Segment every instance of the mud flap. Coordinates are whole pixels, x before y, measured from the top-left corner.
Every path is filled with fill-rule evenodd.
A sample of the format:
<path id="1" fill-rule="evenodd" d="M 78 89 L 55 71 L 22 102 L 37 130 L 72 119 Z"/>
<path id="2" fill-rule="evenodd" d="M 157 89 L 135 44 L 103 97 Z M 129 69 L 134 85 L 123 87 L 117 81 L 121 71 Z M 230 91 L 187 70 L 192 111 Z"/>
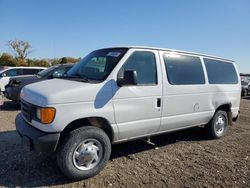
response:
<path id="1" fill-rule="evenodd" d="M 4 105 L 4 95 L 2 91 L 0 89 L 0 106 Z"/>
<path id="2" fill-rule="evenodd" d="M 232 126 L 233 124 L 232 112 L 228 111 L 230 112 L 227 112 L 228 120 L 228 125 Z"/>

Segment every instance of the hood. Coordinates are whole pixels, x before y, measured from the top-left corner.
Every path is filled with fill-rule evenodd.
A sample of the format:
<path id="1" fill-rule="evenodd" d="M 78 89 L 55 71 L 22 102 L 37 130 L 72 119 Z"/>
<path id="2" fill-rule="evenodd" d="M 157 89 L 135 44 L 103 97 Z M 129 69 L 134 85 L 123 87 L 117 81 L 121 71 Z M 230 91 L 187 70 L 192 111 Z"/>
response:
<path id="1" fill-rule="evenodd" d="M 111 97 L 112 93 L 112 86 L 111 82 L 94 84 L 94 83 L 81 82 L 77 81 L 61 79 L 51 79 L 53 80 L 48 80 L 35 83 L 25 86 L 22 90 L 21 94 L 21 98 L 30 103 L 40 106 L 45 106 L 55 104 L 75 103 L 80 102 L 88 102 L 95 101 L 97 97 L 99 100 L 103 98 L 105 99 Z"/>
<path id="2" fill-rule="evenodd" d="M 45 80 L 41 78 L 36 75 L 29 75 L 25 76 L 17 76 L 10 78 L 10 82 L 9 82 L 11 86 L 13 83 L 13 81 L 17 81 L 15 82 L 19 84 L 18 85 L 24 86 L 28 84 L 34 83 L 42 80 Z"/>

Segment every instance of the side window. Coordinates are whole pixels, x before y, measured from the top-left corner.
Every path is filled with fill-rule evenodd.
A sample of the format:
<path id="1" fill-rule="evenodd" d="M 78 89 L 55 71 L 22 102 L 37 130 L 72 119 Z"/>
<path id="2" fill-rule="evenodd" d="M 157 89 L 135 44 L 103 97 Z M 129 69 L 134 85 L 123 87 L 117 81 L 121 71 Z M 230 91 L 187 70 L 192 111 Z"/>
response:
<path id="1" fill-rule="evenodd" d="M 33 69 L 33 74 L 36 74 L 42 70 L 40 69 Z"/>
<path id="2" fill-rule="evenodd" d="M 134 52 L 128 59 L 123 66 L 124 70 L 135 70 L 137 73 L 138 85 L 148 85 L 157 84 L 157 77 L 156 64 L 155 57 L 154 53 L 150 52 L 138 51 L 136 52 Z"/>
<path id="3" fill-rule="evenodd" d="M 39 72 L 39 69 L 23 69 L 23 75 L 30 75 L 35 74 Z"/>
<path id="4" fill-rule="evenodd" d="M 20 70 L 15 68 L 13 69 L 7 70 L 5 73 L 7 77 L 10 77 L 19 75 Z"/>
<path id="5" fill-rule="evenodd" d="M 23 69 L 17 69 L 17 75 L 23 75 Z"/>
<path id="6" fill-rule="evenodd" d="M 204 58 L 204 60 L 208 76 L 209 83 L 212 84 L 237 84 L 238 82 L 238 78 L 234 65 L 231 63 L 221 61 L 217 60 L 210 59 Z"/>
<path id="7" fill-rule="evenodd" d="M 201 63 L 200 58 L 196 57 L 178 54 L 164 54 L 164 60 L 168 79 L 170 84 L 175 85 L 188 85 L 205 84 L 205 80 L 203 68 Z"/>

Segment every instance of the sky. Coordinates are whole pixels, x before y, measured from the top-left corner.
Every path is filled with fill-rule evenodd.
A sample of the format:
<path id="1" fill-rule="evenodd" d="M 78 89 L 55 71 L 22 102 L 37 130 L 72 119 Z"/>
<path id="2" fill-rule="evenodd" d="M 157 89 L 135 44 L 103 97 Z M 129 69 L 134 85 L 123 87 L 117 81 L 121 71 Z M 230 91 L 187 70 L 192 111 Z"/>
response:
<path id="1" fill-rule="evenodd" d="M 83 57 L 93 50 L 105 47 L 129 45 L 138 46 L 151 46 L 165 48 L 170 48 L 218 56 L 235 60 L 238 65 L 240 72 L 246 73 L 250 73 L 250 0 L 151 0 L 38 0 L 0 0 L 0 53 L 6 52 L 13 53 L 6 43 L 10 40 L 16 39 L 28 41 L 32 47 L 32 52 L 29 57 L 32 58 L 58 58 L 66 56 L 79 57 Z"/>

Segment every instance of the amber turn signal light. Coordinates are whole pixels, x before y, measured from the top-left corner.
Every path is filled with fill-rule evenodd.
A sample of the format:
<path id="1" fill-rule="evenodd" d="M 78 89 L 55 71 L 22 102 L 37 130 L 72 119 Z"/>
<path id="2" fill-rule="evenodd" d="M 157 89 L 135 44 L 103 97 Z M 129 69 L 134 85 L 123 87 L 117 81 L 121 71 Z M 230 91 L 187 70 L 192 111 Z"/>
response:
<path id="1" fill-rule="evenodd" d="M 55 108 L 50 107 L 47 107 L 43 108 L 39 108 L 37 113 L 39 118 L 41 122 L 41 123 L 46 124 L 50 124 L 54 119 L 56 112 Z"/>

